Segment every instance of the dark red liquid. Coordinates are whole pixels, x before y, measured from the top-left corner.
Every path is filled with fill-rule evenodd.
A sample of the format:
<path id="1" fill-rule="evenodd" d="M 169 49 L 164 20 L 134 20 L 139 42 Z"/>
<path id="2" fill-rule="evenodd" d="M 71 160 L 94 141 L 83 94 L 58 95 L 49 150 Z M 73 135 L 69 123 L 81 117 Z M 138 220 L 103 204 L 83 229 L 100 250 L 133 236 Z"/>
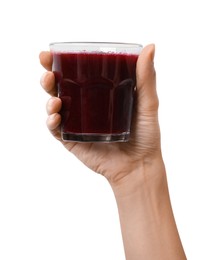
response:
<path id="1" fill-rule="evenodd" d="M 130 131 L 130 127 L 133 103 L 135 84 L 135 75 L 137 55 L 121 54 L 85 53 L 53 53 L 53 71 L 55 75 L 59 96 L 62 100 L 62 131 L 67 134 L 77 133 L 92 134 L 118 134 Z"/>

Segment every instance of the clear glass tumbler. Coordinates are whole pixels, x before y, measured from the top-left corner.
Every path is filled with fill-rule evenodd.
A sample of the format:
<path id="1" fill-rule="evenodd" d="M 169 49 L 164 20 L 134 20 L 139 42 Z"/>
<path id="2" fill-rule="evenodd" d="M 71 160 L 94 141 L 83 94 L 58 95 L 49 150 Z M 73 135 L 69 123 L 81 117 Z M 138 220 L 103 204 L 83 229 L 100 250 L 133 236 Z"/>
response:
<path id="1" fill-rule="evenodd" d="M 90 42 L 61 42 L 50 44 L 50 49 L 53 56 L 53 65 L 52 70 L 55 76 L 58 94 L 62 101 L 61 117 L 62 115 L 61 132 L 63 141 L 89 142 L 123 142 L 128 141 L 130 133 L 131 121 L 136 81 L 136 64 L 138 56 L 142 49 L 141 44 Z"/>

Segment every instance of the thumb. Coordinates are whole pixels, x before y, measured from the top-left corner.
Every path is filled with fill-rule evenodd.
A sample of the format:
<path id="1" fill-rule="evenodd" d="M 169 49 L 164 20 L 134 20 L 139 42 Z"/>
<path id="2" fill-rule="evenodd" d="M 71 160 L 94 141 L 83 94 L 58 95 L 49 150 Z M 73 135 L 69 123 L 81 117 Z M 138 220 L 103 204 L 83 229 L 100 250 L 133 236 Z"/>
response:
<path id="1" fill-rule="evenodd" d="M 156 89 L 156 75 L 154 67 L 154 62 L 155 46 L 156 45 L 153 44 L 149 45 L 144 48 L 139 56 L 137 63 L 136 73 L 137 79 L 137 110 L 143 113 L 153 112 L 157 112 L 159 103 L 157 94 Z"/>

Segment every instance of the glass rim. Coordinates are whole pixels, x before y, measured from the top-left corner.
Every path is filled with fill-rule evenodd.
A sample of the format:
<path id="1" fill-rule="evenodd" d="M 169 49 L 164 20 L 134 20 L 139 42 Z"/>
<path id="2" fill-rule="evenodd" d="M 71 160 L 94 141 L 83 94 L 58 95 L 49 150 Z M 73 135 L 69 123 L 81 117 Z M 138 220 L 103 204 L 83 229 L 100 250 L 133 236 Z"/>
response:
<path id="1" fill-rule="evenodd" d="M 139 54 L 141 50 L 144 47 L 140 44 L 135 43 L 115 42 L 106 42 L 80 41 L 76 41 L 74 42 L 53 42 L 49 44 L 50 50 L 53 52 L 101 52 L 128 53 Z"/>

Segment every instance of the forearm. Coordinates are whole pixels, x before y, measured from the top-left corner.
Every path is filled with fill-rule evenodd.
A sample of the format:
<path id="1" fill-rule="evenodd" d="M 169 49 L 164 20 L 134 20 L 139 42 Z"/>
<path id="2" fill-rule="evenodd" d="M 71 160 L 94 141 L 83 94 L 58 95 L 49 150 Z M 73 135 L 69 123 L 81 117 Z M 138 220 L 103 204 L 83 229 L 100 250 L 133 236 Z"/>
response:
<path id="1" fill-rule="evenodd" d="M 112 185 L 115 195 L 118 207 L 126 258 L 128 260 L 179 260 L 186 259 L 179 236 L 175 222 L 171 206 L 168 189 L 164 165 L 162 160 L 158 160 L 151 165 L 141 165 L 136 169 L 124 180 L 116 185 Z"/>

